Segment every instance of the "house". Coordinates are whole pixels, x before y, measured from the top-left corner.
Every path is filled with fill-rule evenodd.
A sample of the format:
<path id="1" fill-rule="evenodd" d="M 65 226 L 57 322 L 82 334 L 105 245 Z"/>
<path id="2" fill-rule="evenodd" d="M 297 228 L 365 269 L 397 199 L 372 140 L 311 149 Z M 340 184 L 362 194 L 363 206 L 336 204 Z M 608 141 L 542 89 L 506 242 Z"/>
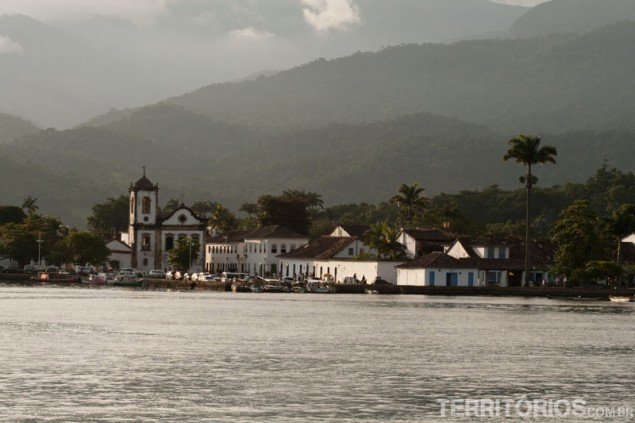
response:
<path id="1" fill-rule="evenodd" d="M 422 255 L 437 251 L 442 252 L 452 244 L 457 236 L 445 231 L 434 228 L 402 228 L 398 236 L 399 242 L 405 246 L 406 252 L 409 259 L 414 259 Z"/>
<path id="2" fill-rule="evenodd" d="M 242 273 L 246 273 L 245 252 L 245 236 L 252 231 L 231 231 L 224 234 L 211 237 L 207 237 L 205 245 L 205 268 L 208 272 L 221 274 L 223 271 Z"/>
<path id="3" fill-rule="evenodd" d="M 306 236 L 279 225 L 272 225 L 254 231 L 232 232 L 207 239 L 205 246 L 205 268 L 211 272 L 234 271 L 241 273 L 247 273 L 251 275 L 268 276 L 279 276 L 279 266 L 276 256 L 298 248 L 308 243 L 310 239 Z"/>
<path id="4" fill-rule="evenodd" d="M 117 239 L 113 239 L 106 244 L 107 248 L 110 250 L 110 255 L 108 259 L 109 264 L 111 268 L 116 269 L 127 268 L 132 267 L 132 263 L 131 259 L 132 253 L 131 247 L 123 241 Z"/>
<path id="5" fill-rule="evenodd" d="M 320 278 L 329 275 L 338 283 L 350 282 L 354 277 L 361 281 L 364 277 L 370 284 L 378 277 L 396 285 L 397 280 L 394 267 L 404 262 L 383 261 L 374 259 L 362 260 L 355 257 L 364 252 L 372 252 L 356 237 L 344 237 L 326 236 L 312 241 L 299 249 L 278 255 L 279 265 L 283 276 L 297 278 L 301 275 L 305 278 L 311 277 Z"/>
<path id="6" fill-rule="evenodd" d="M 355 237 L 361 240 L 371 227 L 368 225 L 338 225 L 331 233 L 329 236 L 334 237 Z"/>
<path id="7" fill-rule="evenodd" d="M 483 286 L 487 284 L 496 284 L 500 286 L 521 286 L 524 273 L 524 242 L 515 240 L 466 238 L 459 238 L 444 252 L 435 252 L 421 256 L 411 262 L 397 267 L 397 284 L 402 285 L 441 286 Z M 548 270 L 553 262 L 553 249 L 550 243 L 546 241 L 532 243 L 532 271 L 529 279 L 534 283 L 540 284 L 549 278 Z"/>
<path id="8" fill-rule="evenodd" d="M 165 213 L 161 212 L 158 203 L 159 187 L 151 182 L 146 176 L 144 167 L 144 175 L 129 188 L 130 205 L 129 210 L 129 224 L 128 233 L 120 239 L 130 246 L 131 252 L 130 266 L 142 271 L 148 271 L 154 269 L 171 269 L 167 253 L 175 246 L 175 240 L 185 238 L 198 242 L 200 250 L 196 259 L 192 260 L 189 271 L 198 271 L 203 268 L 204 257 L 203 240 L 206 228 L 206 222 L 198 217 L 191 209 L 182 204 L 174 210 Z"/>
<path id="9" fill-rule="evenodd" d="M 635 264 L 635 233 L 621 240 L 622 241 L 620 247 L 620 262 L 628 264 Z"/>

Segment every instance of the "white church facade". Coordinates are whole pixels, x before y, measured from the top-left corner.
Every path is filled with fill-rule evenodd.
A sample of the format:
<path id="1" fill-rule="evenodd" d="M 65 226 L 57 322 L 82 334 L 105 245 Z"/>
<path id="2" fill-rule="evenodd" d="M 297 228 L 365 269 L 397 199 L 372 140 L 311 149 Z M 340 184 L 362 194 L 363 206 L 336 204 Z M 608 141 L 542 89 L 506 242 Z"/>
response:
<path id="1" fill-rule="evenodd" d="M 168 257 L 168 253 L 174 246 L 176 240 L 183 238 L 198 241 L 199 249 L 197 258 L 192 261 L 189 271 L 201 271 L 204 266 L 204 237 L 206 230 L 206 222 L 198 217 L 191 209 L 182 204 L 174 210 L 168 213 L 161 213 L 158 204 L 158 197 L 159 189 L 158 184 L 154 184 L 146 177 L 144 168 L 143 177 L 129 187 L 129 222 L 128 233 L 122 234 L 122 241 L 129 245 L 131 249 L 131 266 L 139 271 L 146 272 L 154 269 L 173 270 Z"/>

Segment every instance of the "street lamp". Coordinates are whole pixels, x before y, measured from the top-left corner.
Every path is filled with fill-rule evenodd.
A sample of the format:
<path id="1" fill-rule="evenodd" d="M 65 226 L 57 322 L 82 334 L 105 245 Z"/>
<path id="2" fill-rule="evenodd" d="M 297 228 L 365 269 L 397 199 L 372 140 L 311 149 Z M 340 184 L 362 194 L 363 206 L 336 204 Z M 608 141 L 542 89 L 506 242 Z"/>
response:
<path id="1" fill-rule="evenodd" d="M 41 238 L 41 232 L 39 232 L 38 235 L 38 240 L 36 241 L 38 244 L 38 266 L 41 266 L 41 247 L 43 242 L 44 242 Z"/>

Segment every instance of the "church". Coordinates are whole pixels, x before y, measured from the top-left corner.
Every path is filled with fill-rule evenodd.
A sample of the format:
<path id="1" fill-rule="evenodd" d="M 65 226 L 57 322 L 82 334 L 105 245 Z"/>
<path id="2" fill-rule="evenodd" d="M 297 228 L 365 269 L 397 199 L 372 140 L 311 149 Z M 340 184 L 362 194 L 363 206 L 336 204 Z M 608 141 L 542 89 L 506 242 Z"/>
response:
<path id="1" fill-rule="evenodd" d="M 189 208 L 182 204 L 174 210 L 167 212 L 161 212 L 158 204 L 159 190 L 158 184 L 152 183 L 146 176 L 144 167 L 143 176 L 129 187 L 129 225 L 127 233 L 122 233 L 121 240 L 130 247 L 130 266 L 140 271 L 145 272 L 155 269 L 168 270 L 172 269 L 167 253 L 173 248 L 177 239 L 186 238 L 197 241 L 199 245 L 198 257 L 192 261 L 189 271 L 201 271 L 205 260 L 204 249 L 204 237 L 206 230 L 206 221 L 200 218 Z"/>

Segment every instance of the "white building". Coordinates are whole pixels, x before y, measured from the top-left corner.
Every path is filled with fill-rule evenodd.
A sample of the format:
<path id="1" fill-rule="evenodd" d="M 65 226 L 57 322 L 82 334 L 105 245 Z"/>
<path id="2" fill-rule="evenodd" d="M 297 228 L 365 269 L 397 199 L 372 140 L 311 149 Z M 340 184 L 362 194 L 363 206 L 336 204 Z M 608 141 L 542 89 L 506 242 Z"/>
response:
<path id="1" fill-rule="evenodd" d="M 455 240 L 456 236 L 448 232 L 434 228 L 402 228 L 398 237 L 399 242 L 405 247 L 408 258 L 413 259 L 426 254 L 437 251 L 445 251 Z"/>
<path id="2" fill-rule="evenodd" d="M 422 256 L 411 262 L 397 267 L 397 284 L 402 285 L 427 286 L 483 286 L 493 283 L 503 287 L 512 286 L 520 286 L 524 276 L 524 242 L 509 240 L 478 239 L 459 238 L 449 247 L 445 253 L 435 252 Z M 548 268 L 553 264 L 553 251 L 550 245 L 544 242 L 533 242 L 532 247 L 532 271 L 529 279 L 535 283 L 540 284 L 549 278 Z"/>
<path id="3" fill-rule="evenodd" d="M 160 213 L 158 202 L 159 186 L 154 184 L 146 177 L 144 169 L 144 175 L 135 184 L 131 184 L 130 188 L 129 229 L 126 239 L 131 249 L 131 266 L 141 271 L 148 271 L 154 269 L 171 269 L 168 257 L 168 251 L 172 249 L 177 239 L 186 238 L 198 241 L 200 248 L 198 258 L 192 261 L 189 271 L 202 271 L 204 260 L 204 247 L 203 243 L 206 226 L 206 222 L 198 217 L 191 209 L 182 204 L 175 210 L 169 213 Z"/>
<path id="4" fill-rule="evenodd" d="M 108 261 L 111 268 L 116 269 L 127 268 L 132 267 L 132 260 L 131 262 L 132 250 L 128 244 L 120 240 L 110 240 L 106 245 L 110 251 L 110 255 Z"/>
<path id="5" fill-rule="evenodd" d="M 355 258 L 360 253 L 373 253 L 364 243 L 355 237 L 339 237 L 327 236 L 312 241 L 307 245 L 296 250 L 278 256 L 279 264 L 283 276 L 297 278 L 301 275 L 305 278 L 312 277 L 321 278 L 328 274 L 338 283 L 351 282 L 354 278 L 358 280 L 364 279 L 370 283 L 374 282 L 378 277 L 394 284 L 398 281 L 394 267 L 404 262 L 398 262 L 375 260 L 359 260 Z"/>
<path id="6" fill-rule="evenodd" d="M 371 227 L 367 225 L 338 225 L 331 233 L 329 236 L 334 237 L 355 237 L 361 240 L 366 233 Z"/>
<path id="7" fill-rule="evenodd" d="M 280 254 L 294 250 L 307 244 L 309 240 L 307 236 L 300 234 L 278 225 L 273 225 L 252 231 L 238 232 L 232 232 L 207 239 L 205 247 L 205 267 L 209 272 L 218 273 L 224 271 L 232 271 L 261 276 L 280 276 L 280 268 L 276 257 Z"/>

